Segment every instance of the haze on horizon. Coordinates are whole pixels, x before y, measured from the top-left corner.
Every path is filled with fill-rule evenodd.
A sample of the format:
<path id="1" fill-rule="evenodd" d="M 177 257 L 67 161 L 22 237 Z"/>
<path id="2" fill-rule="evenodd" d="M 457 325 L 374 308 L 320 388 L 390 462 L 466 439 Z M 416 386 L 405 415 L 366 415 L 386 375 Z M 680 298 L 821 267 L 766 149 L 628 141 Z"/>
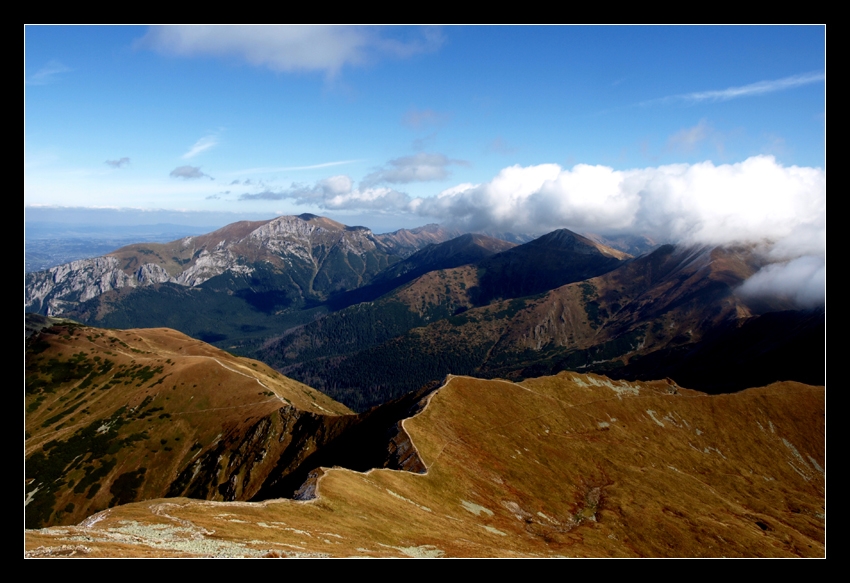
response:
<path id="1" fill-rule="evenodd" d="M 25 213 L 66 207 L 136 209 L 138 223 L 158 213 L 248 219 L 309 212 L 382 231 L 434 222 L 474 229 L 543 232 L 563 227 L 602 234 L 642 233 L 669 241 L 713 244 L 740 242 L 760 244 L 781 263 L 748 283 L 753 294 L 776 288 L 812 303 L 825 289 L 825 27 L 271 27 L 25 27 Z"/>

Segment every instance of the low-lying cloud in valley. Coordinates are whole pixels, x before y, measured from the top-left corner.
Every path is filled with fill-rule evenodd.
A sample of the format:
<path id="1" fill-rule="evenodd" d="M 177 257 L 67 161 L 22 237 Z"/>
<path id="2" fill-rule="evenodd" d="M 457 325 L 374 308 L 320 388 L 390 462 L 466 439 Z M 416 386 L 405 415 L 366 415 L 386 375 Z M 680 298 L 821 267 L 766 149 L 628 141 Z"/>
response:
<path id="1" fill-rule="evenodd" d="M 743 295 L 776 297 L 787 298 L 804 307 L 812 307 L 823 304 L 825 299 L 825 258 L 807 255 L 785 262 L 767 265 L 742 285 L 738 292 Z"/>

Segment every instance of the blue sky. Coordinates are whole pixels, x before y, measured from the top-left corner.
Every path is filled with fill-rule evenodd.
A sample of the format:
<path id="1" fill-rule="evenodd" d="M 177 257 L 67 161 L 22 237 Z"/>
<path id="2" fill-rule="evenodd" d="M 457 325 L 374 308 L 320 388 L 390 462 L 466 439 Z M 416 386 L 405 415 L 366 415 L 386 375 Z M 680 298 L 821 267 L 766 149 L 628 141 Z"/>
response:
<path id="1" fill-rule="evenodd" d="M 382 231 L 434 222 L 523 231 L 564 227 L 605 232 L 658 230 L 665 237 L 723 241 L 731 230 L 779 239 L 801 227 L 825 230 L 825 28 L 821 26 L 763 27 L 392 27 L 381 28 L 93 27 L 27 26 L 25 30 L 25 207 L 93 207 L 181 211 L 237 219 L 311 212 Z M 739 213 L 719 208 L 749 197 Z M 765 204 L 779 208 L 764 215 Z M 725 191 L 719 203 L 711 193 Z"/>

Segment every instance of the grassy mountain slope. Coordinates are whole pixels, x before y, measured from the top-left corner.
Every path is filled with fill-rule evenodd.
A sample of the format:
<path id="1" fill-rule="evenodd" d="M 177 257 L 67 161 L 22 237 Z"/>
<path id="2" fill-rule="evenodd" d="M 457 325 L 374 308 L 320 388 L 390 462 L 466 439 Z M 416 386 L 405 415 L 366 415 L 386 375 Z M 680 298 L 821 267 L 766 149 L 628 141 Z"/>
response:
<path id="1" fill-rule="evenodd" d="M 595 375 L 563 374 L 518 383 L 455 376 L 429 398 L 423 411 L 402 423 L 428 470 L 424 475 L 385 469 L 361 473 L 340 469 L 327 469 L 317 482 L 317 498 L 307 501 L 277 500 L 246 505 L 180 499 L 148 501 L 113 508 L 77 526 L 26 532 L 28 556 L 417 556 L 544 557 L 567 556 L 627 557 L 644 556 L 824 556 L 825 511 L 824 388 L 784 383 L 728 395 L 708 396 L 666 382 L 644 383 L 611 381 Z"/>
<path id="2" fill-rule="evenodd" d="M 101 509 L 139 499 L 179 495 L 223 500 L 250 499 L 270 476 L 293 468 L 276 468 L 277 460 L 286 452 L 295 462 L 310 455 L 324 438 L 342 430 L 348 409 L 321 393 L 277 373 L 262 363 L 234 356 L 170 329 L 106 330 L 86 327 L 67 321 L 43 321 L 30 324 L 33 331 L 26 344 L 26 525 L 71 524 Z M 325 434 L 298 429 L 306 424 L 323 425 Z"/>
<path id="3" fill-rule="evenodd" d="M 467 292 L 477 275 L 467 268 L 431 273 L 370 306 L 359 306 L 300 328 L 271 345 L 259 356 L 283 372 L 324 391 L 355 409 L 367 407 L 449 374 L 467 374 L 518 379 L 574 370 L 604 372 L 622 377 L 695 379 L 695 371 L 708 369 L 714 372 L 699 383 L 700 389 L 715 392 L 787 379 L 822 382 L 823 343 L 810 341 L 822 333 L 823 319 L 800 313 L 796 316 L 808 323 L 795 335 L 755 312 L 750 302 L 735 295 L 735 289 L 761 266 L 758 257 L 744 249 L 662 247 L 647 256 L 626 263 L 603 275 L 563 286 L 542 294 L 471 308 Z M 741 350 L 735 360 L 707 348 L 722 337 L 723 343 L 740 346 L 757 337 L 766 339 L 775 336 L 758 354 Z M 364 326 L 365 321 L 388 322 L 381 314 L 409 315 L 410 330 L 389 338 L 390 329 Z M 366 331 L 322 340 L 326 328 L 344 321 L 349 329 Z M 798 357 L 796 367 L 774 365 L 780 355 L 802 351 L 816 363 Z M 784 308 L 760 303 L 759 308 Z M 389 305 L 395 305 L 395 311 L 382 312 Z M 687 366 L 681 357 L 690 353 Z M 753 324 L 760 316 L 762 325 Z"/>
<path id="4" fill-rule="evenodd" d="M 472 373 L 491 347 L 465 346 L 466 333 L 457 334 L 454 328 L 458 321 L 465 322 L 465 310 L 505 296 L 511 298 L 552 285 L 580 281 L 589 275 L 603 274 L 624 263 L 629 256 L 565 230 L 560 230 L 525 244 L 496 253 L 491 252 L 506 245 L 479 235 L 467 235 L 423 250 L 377 276 L 375 284 L 350 293 L 355 295 L 381 285 L 419 275 L 416 279 L 375 301 L 352 306 L 291 331 L 250 354 L 319 388 L 360 411 L 451 373 Z M 421 346 L 420 335 L 410 330 L 431 324 L 435 330 L 447 330 L 450 338 L 441 335 L 438 347 Z M 507 306 L 479 309 L 488 321 L 502 318 L 525 301 L 517 300 Z M 453 265 L 477 256 L 483 258 L 470 265 L 422 272 L 442 264 Z M 476 340 L 495 335 L 491 325 L 488 332 L 476 331 Z M 397 369 L 397 362 L 410 363 L 402 370 Z"/>
<path id="5" fill-rule="evenodd" d="M 372 301 L 408 283 L 429 272 L 444 270 L 471 264 L 478 264 L 493 256 L 517 246 L 509 242 L 478 234 L 466 234 L 441 243 L 427 246 L 405 259 L 390 266 L 377 275 L 370 283 L 359 288 L 336 296 L 328 302 L 328 307 L 334 310 L 339 310 L 354 304 Z"/>
<path id="6" fill-rule="evenodd" d="M 564 229 L 559 229 L 519 246 L 479 262 L 479 288 L 471 292 L 473 304 L 485 305 L 495 300 L 516 298 L 544 292 L 566 284 L 594 277 L 614 269 L 631 256 Z"/>
<path id="7" fill-rule="evenodd" d="M 431 244 L 438 244 L 464 234 L 456 229 L 447 228 L 437 224 L 429 224 L 411 229 L 402 229 L 389 233 L 381 234 L 377 236 L 390 252 L 401 257 L 407 257 L 424 247 Z"/>

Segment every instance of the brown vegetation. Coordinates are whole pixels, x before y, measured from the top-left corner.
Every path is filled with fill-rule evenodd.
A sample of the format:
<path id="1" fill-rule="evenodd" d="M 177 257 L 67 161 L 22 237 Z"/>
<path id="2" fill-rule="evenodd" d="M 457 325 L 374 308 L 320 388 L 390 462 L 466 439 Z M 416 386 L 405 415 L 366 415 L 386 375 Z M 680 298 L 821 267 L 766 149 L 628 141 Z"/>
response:
<path id="1" fill-rule="evenodd" d="M 670 381 L 637 383 L 567 372 L 520 383 L 452 376 L 431 398 L 423 411 L 403 424 L 428 469 L 425 475 L 383 469 L 361 473 L 340 469 L 328 469 L 318 481 L 318 498 L 305 502 L 278 500 L 261 503 L 219 503 L 181 499 L 140 502 L 107 510 L 78 526 L 27 532 L 26 547 L 31 556 L 354 556 L 823 556 L 825 511 L 824 388 L 788 382 L 728 395 L 710 396 L 680 388 Z"/>

